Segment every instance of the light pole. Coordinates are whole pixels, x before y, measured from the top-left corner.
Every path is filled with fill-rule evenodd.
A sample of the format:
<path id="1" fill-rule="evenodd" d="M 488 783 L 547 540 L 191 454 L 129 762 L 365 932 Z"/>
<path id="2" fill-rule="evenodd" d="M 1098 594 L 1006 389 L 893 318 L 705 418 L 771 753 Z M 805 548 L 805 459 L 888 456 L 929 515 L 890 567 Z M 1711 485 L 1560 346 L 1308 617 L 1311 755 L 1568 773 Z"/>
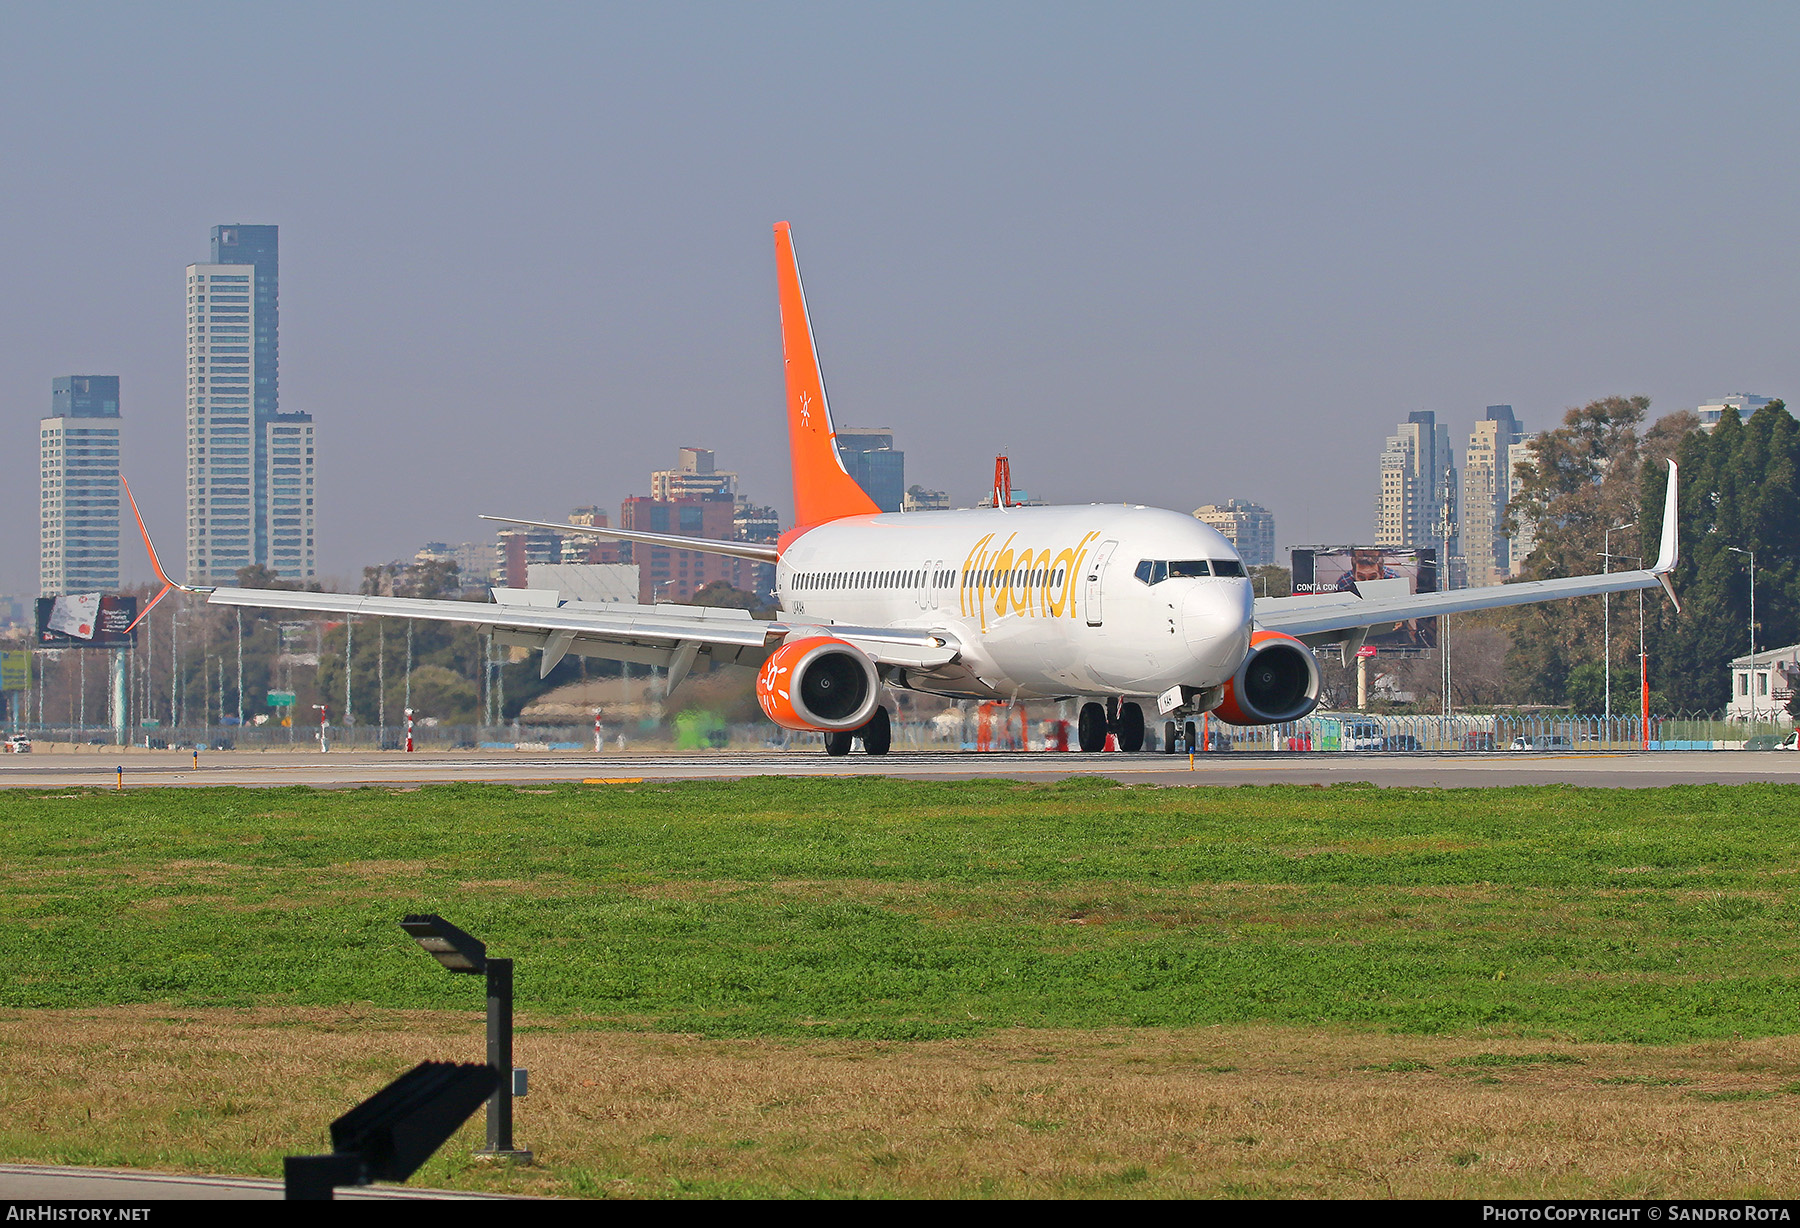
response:
<path id="1" fill-rule="evenodd" d="M 514 1148 L 512 1124 L 512 1097 L 526 1095 L 526 1071 L 513 1067 L 513 959 L 487 957 L 485 944 L 435 914 L 405 916 L 400 926 L 449 973 L 485 974 L 487 993 L 487 1039 L 488 1063 L 497 1078 L 488 1103 L 486 1148 L 476 1154 L 531 1163 L 531 1152 Z"/>
<path id="2" fill-rule="evenodd" d="M 1753 678 L 1755 674 L 1755 664 L 1753 659 L 1756 654 L 1755 581 L 1755 551 L 1736 547 L 1728 547 L 1729 551 L 1746 555 L 1749 561 L 1750 600 L 1749 607 L 1749 628 L 1751 665 L 1750 674 Z M 1754 681 L 1749 686 L 1750 711 L 1752 724 L 1755 720 L 1756 694 Z"/>
<path id="3" fill-rule="evenodd" d="M 1604 705 L 1603 738 L 1610 740 L 1611 729 L 1610 672 L 1611 655 L 1610 636 L 1610 591 L 1603 593 Z M 1634 527 L 1636 521 L 1611 526 L 1603 532 L 1603 574 L 1610 574 L 1610 533 Z"/>
<path id="4" fill-rule="evenodd" d="M 1643 588 L 1636 592 L 1638 609 L 1640 676 L 1640 739 L 1643 749 L 1649 749 L 1649 694 L 1647 670 L 1647 654 L 1644 615 Z M 1622 554 L 1617 556 L 1623 561 L 1631 561 L 1638 569 L 1642 569 L 1642 556 L 1627 556 Z"/>

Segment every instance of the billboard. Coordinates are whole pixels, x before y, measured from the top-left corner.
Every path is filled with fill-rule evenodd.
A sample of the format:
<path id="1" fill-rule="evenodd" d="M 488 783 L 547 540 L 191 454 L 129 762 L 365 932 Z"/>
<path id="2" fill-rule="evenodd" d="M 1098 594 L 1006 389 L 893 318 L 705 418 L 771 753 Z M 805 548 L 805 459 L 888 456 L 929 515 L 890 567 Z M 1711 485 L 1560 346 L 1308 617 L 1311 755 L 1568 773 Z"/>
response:
<path id="1" fill-rule="evenodd" d="M 90 593 L 38 598 L 36 613 L 36 645 L 45 648 L 120 648 L 131 646 L 135 636 L 126 630 L 137 617 L 138 597 Z"/>
<path id="2" fill-rule="evenodd" d="M 30 689 L 32 680 L 31 651 L 0 651 L 0 691 L 25 691 Z"/>
<path id="3" fill-rule="evenodd" d="M 1355 591 L 1358 581 L 1405 579 L 1409 593 L 1437 592 L 1437 550 L 1433 547 L 1387 547 L 1324 546 L 1292 549 L 1293 592 L 1298 595 Z M 1384 655 L 1410 655 L 1436 648 L 1438 642 L 1436 618 L 1410 620 L 1372 633 L 1365 642 Z"/>

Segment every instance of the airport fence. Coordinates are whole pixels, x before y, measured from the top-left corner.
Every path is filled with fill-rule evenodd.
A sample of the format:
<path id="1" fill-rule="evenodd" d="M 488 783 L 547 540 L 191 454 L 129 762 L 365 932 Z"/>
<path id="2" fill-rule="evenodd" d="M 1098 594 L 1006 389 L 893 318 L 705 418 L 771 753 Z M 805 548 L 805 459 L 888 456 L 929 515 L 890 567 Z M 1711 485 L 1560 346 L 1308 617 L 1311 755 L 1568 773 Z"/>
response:
<path id="1" fill-rule="evenodd" d="M 1331 712 L 1287 724 L 1245 728 L 1203 718 L 1192 721 L 1194 746 L 1217 751 L 1350 753 L 1410 751 L 1444 753 L 1775 749 L 1795 731 L 1792 720 L 1730 721 L 1715 713 L 1681 713 L 1650 718 L 1549 713 L 1363 714 Z M 821 748 L 823 735 L 785 731 L 764 721 L 726 724 L 707 714 L 681 714 L 665 724 L 603 722 L 598 745 L 592 724 L 418 725 L 412 735 L 418 751 L 478 750 L 536 752 L 764 752 Z M 1075 747 L 1077 703 L 1037 705 L 969 704 L 921 720 L 902 716 L 892 724 L 895 751 L 1056 751 Z M 321 730 L 315 725 L 282 726 L 169 725 L 132 731 L 132 746 L 154 749 L 318 750 Z M 43 746 L 101 753 L 116 747 L 114 731 L 102 726 L 22 725 L 5 728 Z M 331 750 L 404 751 L 404 726 L 328 726 L 324 743 Z M 1146 750 L 1169 750 L 1167 722 L 1152 718 L 1148 723 Z M 1175 727 L 1174 751 L 1188 750 L 1187 721 Z"/>

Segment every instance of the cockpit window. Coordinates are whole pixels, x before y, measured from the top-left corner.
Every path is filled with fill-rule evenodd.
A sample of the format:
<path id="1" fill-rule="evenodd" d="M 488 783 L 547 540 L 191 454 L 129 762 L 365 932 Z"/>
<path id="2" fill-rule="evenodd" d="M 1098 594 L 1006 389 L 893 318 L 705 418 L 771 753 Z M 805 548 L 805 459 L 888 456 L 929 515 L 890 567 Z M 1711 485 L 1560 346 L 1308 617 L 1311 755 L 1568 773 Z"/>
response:
<path id="1" fill-rule="evenodd" d="M 1134 573 L 1137 579 L 1148 585 L 1154 585 L 1168 579 L 1219 577 L 1244 577 L 1246 573 L 1240 560 L 1231 559 L 1169 561 L 1157 560 L 1143 560 L 1138 563 Z"/>

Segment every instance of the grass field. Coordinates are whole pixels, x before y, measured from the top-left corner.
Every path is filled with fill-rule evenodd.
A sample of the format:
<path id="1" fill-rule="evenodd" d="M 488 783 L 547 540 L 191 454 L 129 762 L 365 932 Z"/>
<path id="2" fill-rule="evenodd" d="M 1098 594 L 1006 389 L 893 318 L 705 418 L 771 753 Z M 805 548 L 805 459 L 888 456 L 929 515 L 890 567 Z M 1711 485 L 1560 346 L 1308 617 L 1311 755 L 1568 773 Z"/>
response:
<path id="1" fill-rule="evenodd" d="M 0 1149 L 8 1158 L 275 1172 L 282 1153 L 317 1148 L 329 1117 L 419 1058 L 477 1055 L 479 983 L 442 974 L 397 928 L 404 912 L 439 911 L 519 961 L 520 1061 L 535 1070 L 519 1129 L 544 1164 L 510 1175 L 471 1167 L 447 1147 L 429 1180 L 572 1193 L 1703 1193 L 1729 1196 L 1790 1189 L 1800 1069 L 1800 787 L 1750 786 L 1630 790 L 1376 790 L 1365 786 L 1156 789 L 1087 778 L 1046 785 L 825 780 L 521 788 L 479 785 L 343 792 L 204 790 L 0 793 L 0 1052 L 6 1052 Z"/>

